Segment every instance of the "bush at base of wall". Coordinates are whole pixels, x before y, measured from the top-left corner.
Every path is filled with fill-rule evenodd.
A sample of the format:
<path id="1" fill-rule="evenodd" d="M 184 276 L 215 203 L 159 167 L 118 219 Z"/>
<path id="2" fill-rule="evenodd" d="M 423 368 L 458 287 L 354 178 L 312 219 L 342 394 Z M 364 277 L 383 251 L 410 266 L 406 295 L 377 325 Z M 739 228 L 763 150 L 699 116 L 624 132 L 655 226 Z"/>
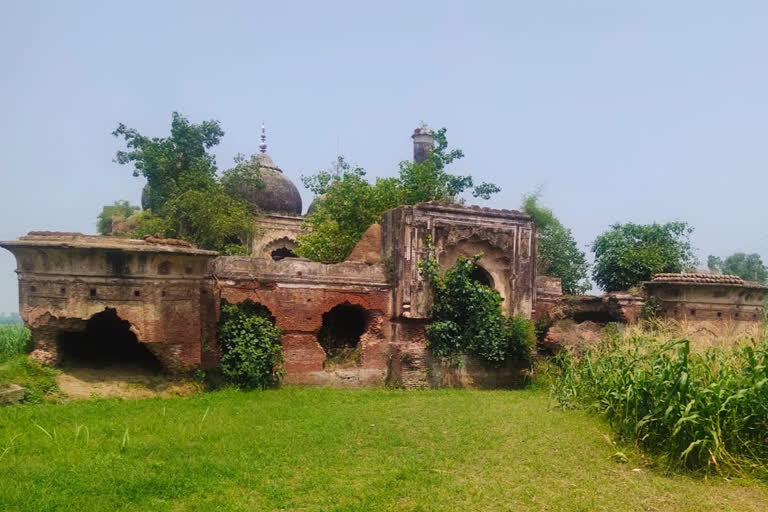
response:
<path id="1" fill-rule="evenodd" d="M 250 302 L 238 305 L 223 304 L 221 318 L 218 330 L 220 344 L 222 349 L 221 368 L 223 375 L 232 383 L 243 388 L 265 388 L 277 385 L 284 374 L 282 347 L 280 343 L 281 329 L 275 327 L 266 309 Z"/>
<path id="2" fill-rule="evenodd" d="M 434 257 L 424 261 L 421 266 L 422 273 L 431 283 L 434 293 L 434 300 L 432 322 L 426 332 L 430 350 L 435 356 L 447 358 L 458 363 L 464 355 L 474 356 L 494 366 L 498 366 L 507 361 L 530 361 L 532 351 L 536 341 L 533 323 L 521 316 L 505 317 L 501 309 L 501 297 L 497 291 L 479 282 L 474 277 L 480 255 L 471 260 L 461 256 L 453 267 L 441 275 L 439 265 Z"/>

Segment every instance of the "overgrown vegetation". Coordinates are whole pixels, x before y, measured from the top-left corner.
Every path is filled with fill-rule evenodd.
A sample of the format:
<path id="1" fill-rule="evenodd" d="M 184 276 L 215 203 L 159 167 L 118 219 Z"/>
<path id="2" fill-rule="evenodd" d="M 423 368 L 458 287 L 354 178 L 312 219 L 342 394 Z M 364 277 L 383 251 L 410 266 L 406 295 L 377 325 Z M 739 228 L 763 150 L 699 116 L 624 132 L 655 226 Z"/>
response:
<path id="1" fill-rule="evenodd" d="M 19 385 L 25 388 L 24 403 L 39 403 L 56 394 L 58 389 L 56 383 L 55 378 L 58 373 L 55 369 L 44 367 L 29 359 L 27 355 L 31 347 L 30 331 L 22 325 L 0 325 L 0 388 L 11 383 Z"/>
<path id="2" fill-rule="evenodd" d="M 653 335 L 625 336 L 617 331 L 602 348 L 587 353 L 578 361 L 565 351 L 557 358 L 559 370 L 552 389 L 553 395 L 562 408 L 585 408 L 603 415 L 622 440 L 633 442 L 651 454 L 661 456 L 669 467 L 727 474 L 748 471 L 768 479 L 768 341 L 747 344 L 734 348 L 710 348 L 701 352 L 692 352 L 690 340 L 667 341 Z"/>
<path id="3" fill-rule="evenodd" d="M 664 224 L 653 224 L 643 225 L 631 223 L 612 225 L 610 229 L 597 237 L 591 246 L 595 256 L 593 271 L 593 277 L 598 286 L 607 292 L 628 290 L 644 281 L 650 280 L 655 273 L 675 273 L 695 269 L 696 259 L 689 238 L 694 229 L 685 222 L 672 222 Z"/>
<path id="4" fill-rule="evenodd" d="M 753 281 L 761 283 L 768 283 L 768 269 L 764 264 L 759 254 L 755 253 L 749 254 L 738 252 L 723 259 L 710 255 L 708 258 L 708 267 L 710 271 L 723 274 L 736 275 L 747 281 Z"/>
<path id="5" fill-rule="evenodd" d="M 281 330 L 274 326 L 274 322 L 269 313 L 263 306 L 247 301 L 237 305 L 223 304 L 221 310 L 221 318 L 218 330 L 218 340 L 222 350 L 222 354 L 220 366 L 223 374 L 231 383 L 244 388 L 259 388 L 263 389 L 277 385 L 284 372 L 282 347 L 280 343 Z"/>
<path id="6" fill-rule="evenodd" d="M 14 356 L 28 351 L 29 346 L 31 339 L 31 335 L 29 329 L 22 325 L 6 324 L 0 326 L 0 363 Z"/>
<path id="7" fill-rule="evenodd" d="M 639 314 L 639 318 L 646 320 L 654 319 L 660 317 L 663 312 L 663 302 L 656 297 L 652 296 L 647 296 L 645 299 L 640 309 Z"/>
<path id="8" fill-rule="evenodd" d="M 446 170 L 447 166 L 464 156 L 459 149 L 449 150 L 446 135 L 446 128 L 442 128 L 435 133 L 435 147 L 423 162 L 402 161 L 397 178 L 378 178 L 372 185 L 365 176 L 366 172 L 363 168 L 351 166 L 343 157 L 339 157 L 331 169 L 318 172 L 314 175 L 302 177 L 303 184 L 317 195 L 314 211 L 306 218 L 304 233 L 299 237 L 297 254 L 318 261 L 329 263 L 342 261 L 347 257 L 368 227 L 379 220 L 384 211 L 398 206 L 430 201 L 456 202 L 463 192 L 472 191 L 473 196 L 486 199 L 500 190 L 496 185 L 485 183 L 475 185 L 472 176 L 453 175 Z"/>
<path id="9" fill-rule="evenodd" d="M 373 185 L 365 178 L 366 170 L 350 165 L 343 157 L 339 157 L 332 169 L 308 177 L 302 176 L 303 184 L 318 196 L 314 209 L 305 221 L 305 230 L 298 240 L 299 246 L 296 251 L 298 255 L 318 261 L 330 263 L 342 261 L 346 258 L 367 228 L 372 224 L 380 220 L 381 213 L 400 204 L 400 193 L 395 178 L 378 178 Z"/>
<path id="10" fill-rule="evenodd" d="M 589 266 L 584 252 L 579 249 L 570 229 L 566 228 L 555 216 L 552 210 L 539 204 L 540 192 L 523 197 L 522 207 L 523 211 L 531 216 L 537 230 L 537 270 L 539 274 L 561 278 L 563 294 L 576 295 L 584 293 L 592 287 L 588 277 Z"/>
<path id="11" fill-rule="evenodd" d="M 98 219 L 99 233 L 136 237 L 158 233 L 164 236 L 187 240 L 202 248 L 221 251 L 227 254 L 248 254 L 254 230 L 256 210 L 238 194 L 238 186 L 263 187 L 255 157 L 248 160 L 239 154 L 235 159 L 236 166 L 218 177 L 215 156 L 208 151 L 219 143 L 224 133 L 217 121 L 205 121 L 199 124 L 192 124 L 183 116 L 174 111 L 169 138 L 147 137 L 121 123 L 112 135 L 124 139 L 126 150 L 117 151 L 115 162 L 133 166 L 133 174 L 147 179 L 142 195 L 142 211 L 125 201 L 117 201 L 114 205 L 105 206 Z"/>
<path id="12" fill-rule="evenodd" d="M 461 256 L 452 268 L 443 273 L 434 256 L 424 260 L 420 265 L 421 272 L 430 283 L 434 294 L 434 302 L 431 322 L 426 331 L 430 351 L 436 356 L 448 359 L 458 365 L 464 355 L 472 355 L 492 365 L 499 365 L 507 361 L 529 362 L 536 340 L 533 323 L 521 316 L 506 317 L 501 310 L 501 296 L 497 291 L 473 279 L 480 255 L 471 260 Z"/>
<path id="13" fill-rule="evenodd" d="M 115 230 L 114 222 L 124 222 L 130 217 L 141 211 L 140 207 L 131 204 L 126 200 L 118 200 L 112 205 L 104 206 L 101 213 L 97 216 L 97 233 L 104 235 L 111 235 Z"/>

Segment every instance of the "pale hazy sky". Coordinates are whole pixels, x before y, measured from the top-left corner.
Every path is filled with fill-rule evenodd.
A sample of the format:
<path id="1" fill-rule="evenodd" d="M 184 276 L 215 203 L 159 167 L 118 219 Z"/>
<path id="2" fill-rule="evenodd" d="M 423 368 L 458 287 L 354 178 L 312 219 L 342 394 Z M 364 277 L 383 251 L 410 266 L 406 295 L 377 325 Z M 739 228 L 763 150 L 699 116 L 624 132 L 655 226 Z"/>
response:
<path id="1" fill-rule="evenodd" d="M 410 132 L 421 121 L 448 128 L 449 141 L 467 154 L 453 169 L 499 184 L 504 191 L 486 205 L 503 208 L 518 208 L 521 195 L 544 184 L 545 201 L 573 231 L 583 249 L 613 222 L 686 220 L 696 227 L 693 240 L 701 258 L 743 250 L 768 256 L 765 191 L 768 187 L 768 3 L 760 1 L 532 2 L 238 2 L 218 1 L 48 2 L 4 0 L 0 6 L 0 239 L 12 239 L 30 230 L 95 231 L 95 218 L 103 205 L 121 198 L 138 203 L 143 181 L 111 161 L 120 144 L 109 134 L 120 121 L 148 135 L 167 136 L 173 109 L 184 113 L 194 122 L 218 118 L 226 134 L 216 152 L 220 169 L 230 166 L 234 154 L 257 152 L 259 122 L 267 122 L 269 154 L 299 186 L 299 176 L 326 167 L 340 151 L 375 177 L 395 174 L 398 161 L 411 156 Z M 13 255 L 0 249 L 0 311 L 17 311 L 17 288 Z M 312 195 L 302 189 L 306 209 Z"/>

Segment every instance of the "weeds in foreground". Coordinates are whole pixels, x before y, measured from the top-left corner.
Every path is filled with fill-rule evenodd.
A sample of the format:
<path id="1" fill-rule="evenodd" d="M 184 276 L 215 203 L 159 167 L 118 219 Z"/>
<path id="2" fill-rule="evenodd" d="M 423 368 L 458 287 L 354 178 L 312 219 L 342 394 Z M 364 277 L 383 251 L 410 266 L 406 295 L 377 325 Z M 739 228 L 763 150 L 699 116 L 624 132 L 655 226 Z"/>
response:
<path id="1" fill-rule="evenodd" d="M 579 361 L 567 353 L 560 354 L 549 368 L 552 378 L 551 397 L 563 408 L 585 408 L 603 415 L 622 440 L 635 442 L 642 450 L 661 456 L 673 468 L 722 473 L 751 472 L 763 478 L 768 477 L 768 341 L 748 343 L 735 348 L 711 348 L 692 354 L 689 340 L 666 341 L 649 334 L 639 336 L 616 332 L 600 349 L 587 353 Z"/>

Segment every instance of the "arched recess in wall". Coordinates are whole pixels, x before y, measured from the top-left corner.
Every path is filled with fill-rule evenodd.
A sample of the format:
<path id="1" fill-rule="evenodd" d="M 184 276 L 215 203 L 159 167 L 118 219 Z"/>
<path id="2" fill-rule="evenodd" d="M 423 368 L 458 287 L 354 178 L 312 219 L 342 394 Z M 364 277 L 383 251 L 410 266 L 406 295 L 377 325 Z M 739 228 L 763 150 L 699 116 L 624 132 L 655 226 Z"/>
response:
<path id="1" fill-rule="evenodd" d="M 477 264 L 470 277 L 474 281 L 489 287 L 491 288 L 495 288 L 495 284 L 493 278 L 489 272 L 484 268 L 481 265 Z"/>
<path id="2" fill-rule="evenodd" d="M 74 368 L 110 369 L 119 368 L 142 372 L 158 373 L 164 368 L 161 363 L 144 343 L 139 342 L 128 321 L 121 319 L 114 308 L 106 308 L 105 310 L 92 316 L 86 323 L 85 330 L 77 332 L 63 331 L 58 333 L 57 342 L 62 366 Z"/>
<path id="3" fill-rule="evenodd" d="M 326 354 L 325 367 L 338 366 L 343 367 L 354 366 L 360 363 L 361 349 L 360 341 L 367 328 L 370 321 L 370 313 L 360 305 L 345 302 L 334 307 L 322 315 L 322 325 L 317 334 L 317 339 Z"/>
<path id="4" fill-rule="evenodd" d="M 505 308 L 509 309 L 513 306 L 507 304 L 507 298 L 511 296 L 511 281 L 513 277 L 510 260 L 501 249 L 473 235 L 473 238 L 462 240 L 452 245 L 442 248 L 437 257 L 440 265 L 444 270 L 452 267 L 461 256 L 471 259 L 477 254 L 482 253 L 482 258 L 477 262 L 478 268 L 472 278 L 493 288 L 500 293 Z"/>
<path id="5" fill-rule="evenodd" d="M 264 249 L 264 257 L 270 257 L 277 262 L 287 257 L 297 257 L 294 251 L 298 246 L 297 242 L 287 237 L 283 237 L 272 241 L 267 244 Z"/>

